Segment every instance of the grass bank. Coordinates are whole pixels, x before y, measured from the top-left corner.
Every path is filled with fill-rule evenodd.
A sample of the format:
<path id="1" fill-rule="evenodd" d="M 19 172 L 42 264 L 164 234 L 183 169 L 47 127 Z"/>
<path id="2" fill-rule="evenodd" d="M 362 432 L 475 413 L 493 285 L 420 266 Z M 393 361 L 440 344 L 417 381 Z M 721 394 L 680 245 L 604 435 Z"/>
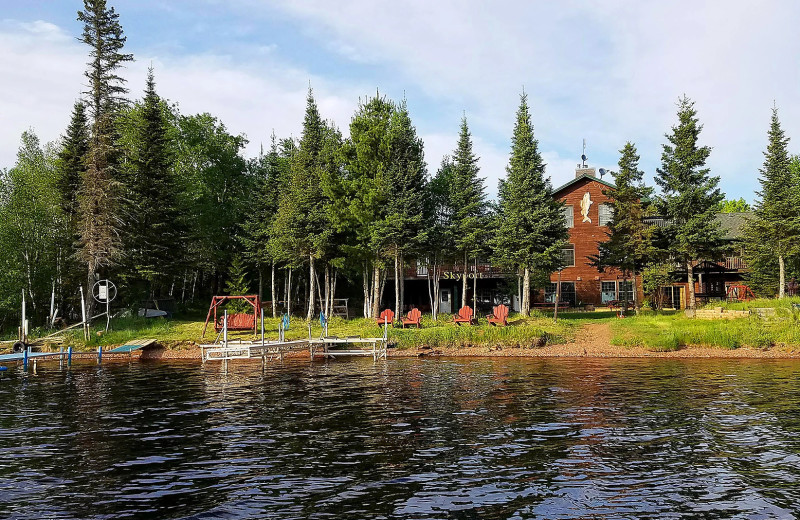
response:
<path id="1" fill-rule="evenodd" d="M 780 348 L 800 348 L 800 325 L 798 312 L 791 312 L 791 304 L 774 300 L 764 300 L 745 303 L 728 304 L 730 309 L 741 310 L 777 306 L 787 311 L 777 313 L 774 317 L 762 318 L 755 316 L 730 320 L 704 320 L 687 318 L 683 312 L 661 313 L 657 314 L 647 313 L 640 316 L 611 321 L 612 344 L 627 347 L 641 347 L 657 351 L 674 351 L 684 347 L 691 346 L 731 349 L 746 347 L 759 349 Z"/>
<path id="2" fill-rule="evenodd" d="M 435 322 L 428 316 L 423 317 L 421 329 L 389 327 L 388 339 L 399 348 L 415 348 L 424 346 L 453 349 L 480 346 L 495 346 L 529 348 L 570 341 L 582 323 L 581 319 L 565 317 L 555 324 L 550 316 L 537 314 L 528 318 L 510 316 L 508 327 L 492 327 L 483 320 L 476 326 L 459 326 L 454 324 L 450 315 L 443 315 Z M 90 340 L 84 341 L 80 331 L 66 333 L 64 345 L 71 345 L 79 349 L 95 349 L 99 346 L 120 345 L 130 340 L 144 338 L 157 338 L 161 343 L 174 349 L 191 348 L 197 343 L 212 343 L 217 335 L 211 324 L 203 337 L 204 318 L 180 319 L 147 319 L 135 317 L 113 319 L 111 330 L 93 329 Z M 383 328 L 378 326 L 373 319 L 351 319 L 333 318 L 329 320 L 328 335 L 340 337 L 356 336 L 365 337 L 383 336 Z M 308 322 L 294 317 L 285 335 L 286 339 L 304 339 L 309 337 Z M 277 339 L 280 319 L 265 318 L 265 338 Z M 230 338 L 247 340 L 259 338 L 251 333 L 231 332 Z M 322 327 L 315 319 L 311 324 L 311 337 L 322 336 Z M 35 331 L 45 336 L 47 331 Z"/>

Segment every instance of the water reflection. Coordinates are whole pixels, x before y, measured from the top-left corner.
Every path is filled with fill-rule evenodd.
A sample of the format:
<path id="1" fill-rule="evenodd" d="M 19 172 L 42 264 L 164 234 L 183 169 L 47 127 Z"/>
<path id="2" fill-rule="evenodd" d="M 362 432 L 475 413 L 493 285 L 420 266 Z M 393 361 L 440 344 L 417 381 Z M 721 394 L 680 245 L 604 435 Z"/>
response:
<path id="1" fill-rule="evenodd" d="M 529 518 L 790 518 L 800 512 L 800 440 L 800 364 L 793 361 L 694 360 L 410 360 L 272 364 L 234 365 L 226 373 L 217 365 L 143 363 L 74 366 L 70 371 L 43 364 L 36 375 L 15 371 L 0 381 L 4 401 L 0 413 L 0 517 L 17 518 Z"/>

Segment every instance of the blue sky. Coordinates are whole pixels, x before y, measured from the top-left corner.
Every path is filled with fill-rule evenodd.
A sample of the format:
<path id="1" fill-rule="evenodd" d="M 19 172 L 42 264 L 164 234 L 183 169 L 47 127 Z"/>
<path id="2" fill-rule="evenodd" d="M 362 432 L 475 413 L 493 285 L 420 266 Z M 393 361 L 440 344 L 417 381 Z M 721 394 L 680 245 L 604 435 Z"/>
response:
<path id="1" fill-rule="evenodd" d="M 136 62 L 125 71 L 132 97 L 141 96 L 147 66 L 154 64 L 159 92 L 187 113 L 207 111 L 219 117 L 232 133 L 245 133 L 250 141 L 246 153 L 254 156 L 273 130 L 280 136 L 299 134 L 306 90 L 311 82 L 324 117 L 332 120 L 345 132 L 359 99 L 379 91 L 396 100 L 405 96 L 413 119 L 426 144 L 426 157 L 431 173 L 455 144 L 460 117 L 467 115 L 490 196 L 495 194 L 497 181 L 504 173 L 515 112 L 522 88 L 529 94 L 536 134 L 555 186 L 572 179 L 585 137 L 590 165 L 613 170 L 625 140 L 637 143 L 643 169 L 651 177 L 660 161 L 661 145 L 675 118 L 676 101 L 684 93 L 695 101 L 704 130 L 701 143 L 714 147 L 709 164 L 728 196 L 753 200 L 773 101 L 789 136 L 800 136 L 798 92 L 800 46 L 793 24 L 800 14 L 800 3 L 786 1 L 652 2 L 609 0 L 604 2 L 352 1 L 267 2 L 254 0 L 108 0 L 118 12 Z M 32 127 L 43 141 L 56 140 L 66 126 L 71 108 L 82 87 L 86 50 L 76 39 L 82 29 L 74 16 L 83 3 L 74 0 L 6 2 L 0 16 L 0 167 L 12 167 L 22 131 Z M 800 142 L 792 144 L 792 152 L 800 152 Z"/>

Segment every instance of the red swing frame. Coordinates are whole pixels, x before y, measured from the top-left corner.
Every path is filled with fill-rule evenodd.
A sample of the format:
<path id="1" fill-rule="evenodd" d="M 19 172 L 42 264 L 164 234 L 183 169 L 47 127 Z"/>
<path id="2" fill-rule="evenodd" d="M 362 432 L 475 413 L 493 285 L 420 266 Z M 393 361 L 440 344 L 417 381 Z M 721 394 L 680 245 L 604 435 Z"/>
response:
<path id="1" fill-rule="evenodd" d="M 211 304 L 204 325 L 202 337 L 204 336 L 209 322 L 213 316 L 214 327 L 216 332 L 220 332 L 224 325 L 223 320 L 224 316 L 218 317 L 217 312 L 218 307 L 233 300 L 243 300 L 250 304 L 254 310 L 253 314 L 238 313 L 228 314 L 228 330 L 252 330 L 254 334 L 257 332 L 258 319 L 262 306 L 260 299 L 257 295 L 235 295 L 231 296 L 213 296 Z"/>

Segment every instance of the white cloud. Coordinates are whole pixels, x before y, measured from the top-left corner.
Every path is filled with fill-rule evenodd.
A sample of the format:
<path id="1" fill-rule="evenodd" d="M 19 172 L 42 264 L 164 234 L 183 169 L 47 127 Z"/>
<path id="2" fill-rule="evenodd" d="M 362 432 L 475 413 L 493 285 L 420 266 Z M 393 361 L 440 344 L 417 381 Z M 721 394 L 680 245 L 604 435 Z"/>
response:
<path id="1" fill-rule="evenodd" d="M 308 86 L 312 85 L 322 116 L 340 123 L 348 122 L 357 105 L 358 93 L 368 88 L 338 85 L 280 62 L 272 54 L 273 47 L 261 46 L 259 63 L 246 66 L 236 63 L 231 57 L 211 54 L 180 56 L 155 56 L 137 55 L 137 61 L 128 65 L 121 73 L 127 80 L 131 98 L 140 98 L 144 87 L 147 67 L 154 65 L 158 92 L 161 96 L 178 103 L 183 114 L 209 112 L 221 120 L 231 133 L 245 133 L 250 141 L 246 153 L 255 156 L 262 142 L 267 147 L 273 128 L 278 136 L 300 135 Z M 30 23 L 4 22 L 0 27 L 0 71 L 4 80 L 0 83 L 0 110 L 6 123 L 0 127 L 0 167 L 10 167 L 14 163 L 21 133 L 31 127 L 43 141 L 57 140 L 67 126 L 72 106 L 84 88 L 86 49 L 77 40 L 50 22 L 37 21 Z"/>
<path id="2" fill-rule="evenodd" d="M 364 0 L 335 5 L 321 1 L 283 2 L 282 9 L 313 27 L 310 31 L 332 48 L 358 49 L 360 58 L 396 65 L 404 78 L 432 96 L 453 104 L 453 110 L 470 109 L 475 134 L 498 144 L 509 134 L 518 93 L 523 83 L 530 96 L 536 128 L 543 150 L 550 154 L 579 149 L 581 138 L 588 138 L 590 159 L 605 167 L 616 163 L 618 149 L 629 139 L 637 142 L 645 167 L 651 174 L 660 160 L 660 146 L 675 118 L 675 102 L 684 92 L 695 100 L 705 129 L 702 141 L 715 147 L 709 164 L 723 179 L 724 188 L 749 196 L 756 186 L 754 175 L 761 161 L 772 100 L 776 98 L 787 133 L 800 135 L 800 105 L 794 103 L 799 73 L 797 58 L 800 42 L 792 36 L 799 6 L 794 2 L 696 1 L 668 2 L 528 2 L 489 4 L 478 0 L 430 2 L 369 2 Z"/>

